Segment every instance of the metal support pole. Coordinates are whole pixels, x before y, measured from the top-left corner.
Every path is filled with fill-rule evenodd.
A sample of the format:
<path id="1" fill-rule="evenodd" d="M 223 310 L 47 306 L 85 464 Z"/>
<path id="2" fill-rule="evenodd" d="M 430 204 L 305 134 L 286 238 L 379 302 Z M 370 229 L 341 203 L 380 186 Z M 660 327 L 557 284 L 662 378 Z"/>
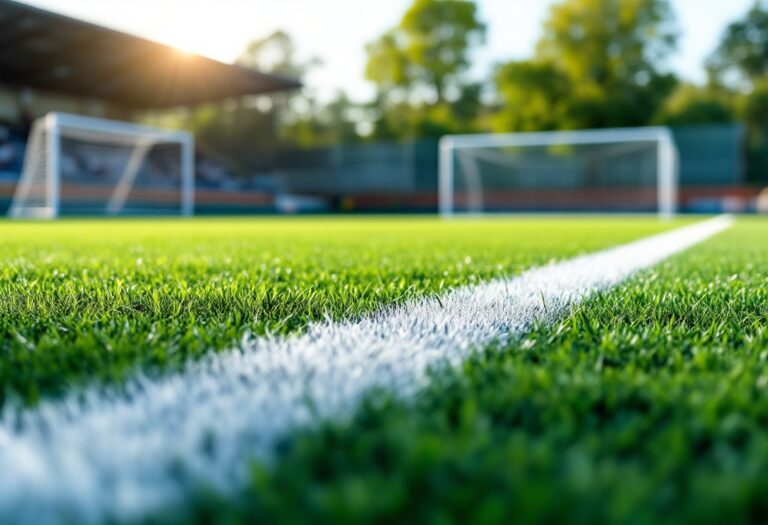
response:
<path id="1" fill-rule="evenodd" d="M 442 218 L 449 218 L 453 216 L 454 210 L 454 172 L 453 143 L 451 137 L 444 137 L 440 142 L 439 181 L 439 194 L 438 199 L 439 213 Z"/>

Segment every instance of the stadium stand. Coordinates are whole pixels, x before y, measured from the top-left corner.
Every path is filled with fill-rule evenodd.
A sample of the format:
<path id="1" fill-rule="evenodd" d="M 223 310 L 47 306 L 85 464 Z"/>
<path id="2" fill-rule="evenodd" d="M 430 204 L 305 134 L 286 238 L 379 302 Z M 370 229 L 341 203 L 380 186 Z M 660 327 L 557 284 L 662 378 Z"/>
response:
<path id="1" fill-rule="evenodd" d="M 223 63 L 200 56 L 182 54 L 172 47 L 10 0 L 0 0 L 0 147 L 0 214 L 9 203 L 22 167 L 25 143 L 33 120 L 52 110 L 129 121 L 138 111 L 191 106 L 241 96 L 277 92 L 296 88 L 301 85 L 295 80 Z M 200 198 L 213 197 L 206 188 L 222 189 L 214 200 L 214 208 L 233 200 L 247 209 L 264 206 L 264 195 L 254 195 L 246 199 L 226 193 L 237 189 L 227 169 L 214 159 L 204 159 L 197 174 L 202 183 Z M 80 164 L 76 156 L 65 159 L 71 177 L 93 178 L 108 171 L 109 157 L 98 166 Z"/>
<path id="2" fill-rule="evenodd" d="M 187 106 L 250 94 L 274 92 L 299 87 L 296 81 L 217 61 L 197 55 L 185 55 L 168 46 L 9 0 L 0 0 L 0 67 L 2 83 L 13 88 L 31 88 L 57 94 L 79 97 L 83 103 L 89 100 L 105 102 L 124 110 Z M 45 108 L 38 116 L 51 108 Z"/>

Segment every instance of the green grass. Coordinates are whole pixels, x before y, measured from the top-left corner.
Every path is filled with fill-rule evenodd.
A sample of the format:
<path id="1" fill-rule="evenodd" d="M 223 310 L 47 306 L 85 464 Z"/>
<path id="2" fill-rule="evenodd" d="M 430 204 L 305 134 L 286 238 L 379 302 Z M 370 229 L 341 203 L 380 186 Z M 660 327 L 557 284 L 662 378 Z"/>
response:
<path id="1" fill-rule="evenodd" d="M 731 230 L 644 273 L 616 289 L 594 297 L 556 324 L 538 326 L 509 345 L 486 349 L 459 369 L 434 369 L 430 386 L 411 400 L 397 400 L 384 391 L 371 394 L 348 422 L 333 421 L 285 437 L 270 464 L 252 464 L 252 484 L 243 494 L 208 495 L 195 500 L 186 515 L 163 516 L 161 522 L 252 523 L 760 523 L 768 518 L 768 221 L 743 219 Z M 438 222 L 429 219 L 148 221 L 60 222 L 47 224 L 1 223 L 0 299 L 0 404 L 13 397 L 30 404 L 94 381 L 119 382 L 138 369 L 155 373 L 175 368 L 207 352 L 231 348 L 247 332 L 297 333 L 314 320 L 352 318 L 395 302 L 519 271 L 533 264 L 595 250 L 681 225 L 645 219 L 605 219 L 594 218 Z"/>
<path id="2" fill-rule="evenodd" d="M 540 326 L 508 347 L 488 349 L 458 370 L 435 370 L 430 388 L 409 402 L 397 401 L 382 392 L 371 395 L 350 423 L 333 423 L 289 437 L 279 448 L 275 464 L 253 466 L 253 487 L 235 504 L 212 500 L 196 508 L 195 520 L 223 523 L 251 522 L 278 523 L 760 523 L 768 520 L 768 222 L 743 219 L 734 229 L 667 262 L 615 290 L 592 298 L 569 317 L 552 326 Z"/>
<path id="3" fill-rule="evenodd" d="M 57 395 L 89 381 L 118 382 L 138 369 L 151 373 L 176 368 L 205 353 L 233 347 L 247 333 L 288 333 L 302 330 L 308 323 L 325 318 L 352 318 L 394 302 L 493 277 L 517 273 L 524 267 L 620 243 L 679 225 L 641 218 L 595 219 L 535 219 L 445 223 L 428 219 L 347 219 L 167 221 L 64 221 L 45 224 L 0 222 L 0 407 L 9 397 L 33 404 L 43 396 Z"/>

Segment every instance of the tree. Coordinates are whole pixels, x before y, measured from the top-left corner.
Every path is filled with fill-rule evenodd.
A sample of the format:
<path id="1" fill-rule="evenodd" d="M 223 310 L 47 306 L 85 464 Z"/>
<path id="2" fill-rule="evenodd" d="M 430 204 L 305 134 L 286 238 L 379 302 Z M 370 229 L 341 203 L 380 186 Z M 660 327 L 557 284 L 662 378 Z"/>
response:
<path id="1" fill-rule="evenodd" d="M 701 87 L 690 84 L 681 84 L 667 100 L 654 119 L 657 124 L 672 126 L 691 125 L 697 125 L 733 122 L 736 118 L 731 95 L 714 86 Z"/>
<path id="2" fill-rule="evenodd" d="M 289 124 L 285 125 L 282 130 L 284 140 L 300 148 L 314 148 L 358 142 L 362 139 L 357 130 L 357 124 L 361 119 L 360 114 L 363 110 L 349 99 L 345 93 L 339 91 L 334 98 L 326 103 L 320 103 L 315 99 L 309 99 L 310 105 L 305 112 Z"/>
<path id="3" fill-rule="evenodd" d="M 749 125 L 764 131 L 768 126 L 768 79 L 761 79 L 755 83 L 751 92 L 742 99 L 741 108 L 741 115 L 744 121 Z"/>
<path id="4" fill-rule="evenodd" d="M 466 75 L 469 68 L 472 49 L 484 40 L 485 26 L 479 19 L 476 5 L 470 0 L 415 0 L 398 25 L 367 47 L 368 59 L 365 77 L 376 85 L 381 117 L 376 124 L 377 136 L 437 134 L 448 129 L 452 130 L 474 119 L 480 106 L 480 92 L 476 85 L 467 80 Z"/>
<path id="5" fill-rule="evenodd" d="M 761 2 L 757 0 L 744 18 L 729 25 L 717 49 L 709 59 L 707 64 L 715 79 L 722 83 L 729 84 L 748 90 L 758 80 L 768 75 L 768 12 Z"/>
<path id="6" fill-rule="evenodd" d="M 663 72 L 664 61 L 676 46 L 676 30 L 672 11 L 668 0 L 565 0 L 552 7 L 532 61 L 511 63 L 501 66 L 496 77 L 496 86 L 504 106 L 496 120 L 497 128 L 504 130 L 504 126 L 517 126 L 506 129 L 557 128 L 590 128 L 646 125 L 676 85 L 675 76 Z M 526 92 L 533 94 L 534 106 L 519 103 Z"/>
<path id="7" fill-rule="evenodd" d="M 747 179 L 751 181 L 758 181 L 762 183 L 768 180 L 768 77 L 754 81 L 750 92 L 741 98 L 739 112 L 741 117 L 746 124 L 748 132 L 747 155 Z"/>
<path id="8" fill-rule="evenodd" d="M 296 58 L 296 50 L 291 36 L 283 31 L 276 31 L 266 37 L 251 41 L 235 62 L 244 67 L 259 70 L 267 73 L 291 77 L 300 77 L 313 66 L 317 64 L 317 60 L 313 59 L 306 63 L 299 62 Z"/>
<path id="9" fill-rule="evenodd" d="M 281 129 L 291 118 L 291 108 L 295 98 L 304 96 L 296 93 L 246 97 L 233 101 L 227 101 L 198 108 L 192 116 L 191 123 L 201 147 L 210 155 L 233 160 L 246 172 L 263 162 L 265 157 L 280 149 L 284 145 L 281 139 Z M 306 66 L 295 59 L 294 47 L 290 36 L 283 32 L 278 31 L 265 38 L 251 42 L 237 60 L 238 65 L 266 72 L 298 78 L 306 71 Z"/>
<path id="10" fill-rule="evenodd" d="M 570 85 L 568 77 L 549 62 L 535 61 L 508 62 L 497 69 L 495 80 L 500 95 L 508 109 L 497 113 L 494 117 L 494 127 L 500 130 L 531 131 L 552 130 L 564 127 L 569 127 L 565 121 L 567 117 L 567 103 L 570 92 Z"/>
<path id="11" fill-rule="evenodd" d="M 244 174 L 257 169 L 269 169 L 273 156 L 286 149 L 319 147 L 343 141 L 359 140 L 350 114 L 355 106 L 345 97 L 341 95 L 327 105 L 321 103 L 309 87 L 298 91 L 248 97 L 198 109 L 193 115 L 192 124 L 201 145 L 208 153 L 220 158 L 233 159 Z M 237 60 L 238 65 L 292 78 L 301 78 L 320 62 L 316 60 L 302 61 L 298 59 L 292 38 L 286 32 L 278 31 L 266 37 L 251 42 Z"/>
<path id="12" fill-rule="evenodd" d="M 747 124 L 748 135 L 747 154 L 747 180 L 765 182 L 768 171 L 768 10 L 762 1 L 756 0 L 744 17 L 728 26 L 718 47 L 708 61 L 710 76 L 713 82 L 724 89 L 737 90 L 730 96 L 736 100 L 738 117 Z"/>
<path id="13" fill-rule="evenodd" d="M 316 120 L 316 113 L 319 109 L 320 105 L 311 89 L 305 86 L 302 90 L 247 98 L 243 100 L 237 110 L 241 111 L 261 113 L 265 120 L 271 123 L 272 140 L 267 140 L 263 144 L 271 151 L 284 147 L 310 147 L 321 141 L 316 135 L 322 127 Z M 295 45 L 290 35 L 283 31 L 277 31 L 264 38 L 252 41 L 237 60 L 236 64 L 268 73 L 293 78 L 302 78 L 314 68 L 320 65 L 320 61 L 315 58 L 303 62 L 297 58 Z"/>

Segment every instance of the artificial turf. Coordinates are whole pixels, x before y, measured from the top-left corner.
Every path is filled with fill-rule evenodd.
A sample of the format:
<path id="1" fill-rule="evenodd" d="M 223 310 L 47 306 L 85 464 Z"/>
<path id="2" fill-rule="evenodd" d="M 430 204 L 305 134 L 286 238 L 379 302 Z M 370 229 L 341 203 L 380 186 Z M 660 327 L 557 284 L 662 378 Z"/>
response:
<path id="1" fill-rule="evenodd" d="M 233 348 L 245 334 L 288 333 L 302 330 L 310 321 L 352 318 L 395 302 L 494 277 L 513 275 L 528 266 L 603 248 L 674 227 L 686 221 L 662 222 L 649 218 L 520 219 L 442 222 L 431 219 L 310 219 L 288 220 L 241 219 L 209 220 L 62 221 L 53 223 L 0 222 L 0 406 L 12 397 L 26 404 L 94 382 L 117 383 L 139 369 L 150 374 L 181 367 L 187 361 L 212 351 Z"/>
<path id="2" fill-rule="evenodd" d="M 252 486 L 235 504 L 212 497 L 201 501 L 190 516 L 176 518 L 219 523 L 257 522 L 274 523 L 761 523 L 768 518 L 768 222 L 743 218 L 733 229 L 642 274 L 614 290 L 594 296 L 557 324 L 539 326 L 507 346 L 485 349 L 459 369 L 434 370 L 430 387 L 411 400 L 398 400 L 381 391 L 371 394 L 350 422 L 333 422 L 289 436 L 277 449 L 274 463 L 252 465 Z"/>

